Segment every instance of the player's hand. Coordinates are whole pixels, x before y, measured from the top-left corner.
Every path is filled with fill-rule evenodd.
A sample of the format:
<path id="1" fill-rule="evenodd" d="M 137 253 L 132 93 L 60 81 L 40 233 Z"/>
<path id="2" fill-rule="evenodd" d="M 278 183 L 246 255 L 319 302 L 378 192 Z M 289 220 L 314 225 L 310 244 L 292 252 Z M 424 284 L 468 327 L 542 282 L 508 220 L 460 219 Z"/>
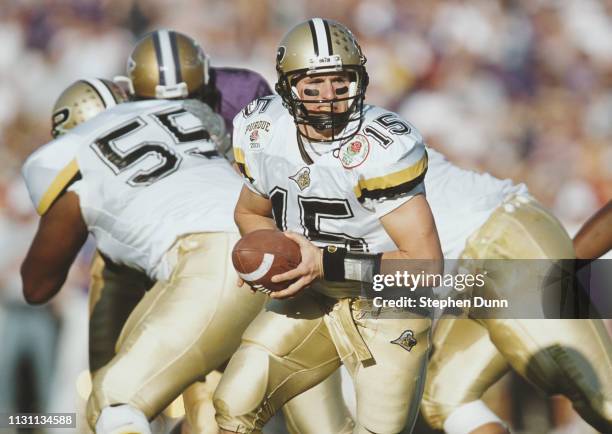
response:
<path id="1" fill-rule="evenodd" d="M 295 242 L 299 245 L 302 260 L 296 268 L 287 272 L 273 276 L 271 279 L 274 283 L 298 279 L 284 290 L 274 292 L 270 294 L 270 298 L 281 299 L 292 297 L 308 286 L 315 280 L 323 276 L 322 257 L 323 251 L 313 244 L 303 236 L 292 232 L 284 232 L 284 235 Z"/>
<path id="2" fill-rule="evenodd" d="M 246 283 L 241 277 L 237 277 L 236 284 L 237 287 L 241 287 Z M 249 289 L 254 295 L 258 291 L 249 284 Z"/>

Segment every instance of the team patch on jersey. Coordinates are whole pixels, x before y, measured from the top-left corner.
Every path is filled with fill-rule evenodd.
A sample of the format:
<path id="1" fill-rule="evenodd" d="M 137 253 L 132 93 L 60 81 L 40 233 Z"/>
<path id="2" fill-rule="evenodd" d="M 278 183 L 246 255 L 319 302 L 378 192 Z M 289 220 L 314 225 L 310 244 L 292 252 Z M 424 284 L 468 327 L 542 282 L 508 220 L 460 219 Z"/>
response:
<path id="1" fill-rule="evenodd" d="M 310 178 L 310 168 L 304 167 L 298 171 L 295 175 L 288 177 L 292 180 L 297 184 L 301 191 L 307 188 L 310 184 L 311 179 Z"/>
<path id="2" fill-rule="evenodd" d="M 367 138 L 361 134 L 357 134 L 353 139 L 346 143 L 340 148 L 338 157 L 345 168 L 353 168 L 358 166 L 364 162 L 368 156 L 370 151 L 370 146 Z"/>
<path id="3" fill-rule="evenodd" d="M 404 350 L 410 351 L 417 343 L 417 341 L 412 330 L 405 330 L 398 338 L 389 342 L 401 346 Z"/>
<path id="4" fill-rule="evenodd" d="M 266 136 L 269 130 L 271 123 L 267 121 L 260 120 L 258 121 L 252 122 L 246 126 L 245 133 L 249 135 L 249 150 L 253 152 L 258 152 L 263 150 L 262 141 L 266 139 L 265 135 Z"/>

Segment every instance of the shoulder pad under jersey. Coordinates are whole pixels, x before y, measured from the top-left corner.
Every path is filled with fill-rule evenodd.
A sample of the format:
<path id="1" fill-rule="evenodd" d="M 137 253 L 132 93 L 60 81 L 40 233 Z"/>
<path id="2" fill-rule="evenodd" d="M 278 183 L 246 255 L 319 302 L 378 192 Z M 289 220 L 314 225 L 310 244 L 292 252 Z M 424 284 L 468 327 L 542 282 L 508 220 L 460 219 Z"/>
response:
<path id="1" fill-rule="evenodd" d="M 67 134 L 44 145 L 28 157 L 22 168 L 22 174 L 29 192 L 31 200 L 39 215 L 44 215 L 55 201 L 72 183 L 80 178 L 80 173 L 76 158 L 76 154 L 80 144 L 76 136 Z"/>
<path id="2" fill-rule="evenodd" d="M 373 106 L 367 106 L 365 112 L 365 120 L 358 134 L 352 139 L 341 147 L 339 156 L 342 163 L 345 167 L 353 168 L 358 174 L 358 181 L 353 190 L 361 203 L 368 199 L 376 200 L 393 198 L 412 191 L 423 182 L 427 168 L 427 154 L 422 137 L 414 127 L 395 113 Z"/>

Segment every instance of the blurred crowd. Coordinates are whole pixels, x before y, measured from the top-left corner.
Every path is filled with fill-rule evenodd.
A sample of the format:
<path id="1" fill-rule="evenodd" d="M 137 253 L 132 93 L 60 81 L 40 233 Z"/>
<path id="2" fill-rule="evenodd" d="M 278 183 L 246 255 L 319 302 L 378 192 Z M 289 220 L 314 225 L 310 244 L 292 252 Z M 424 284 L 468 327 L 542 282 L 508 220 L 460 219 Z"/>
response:
<path id="1" fill-rule="evenodd" d="M 199 40 L 215 66 L 247 67 L 260 72 L 273 84 L 276 43 L 293 24 L 307 17 L 322 15 L 339 20 L 353 29 L 364 51 L 371 80 L 367 100 L 400 113 L 422 132 L 430 145 L 442 151 L 460 165 L 528 184 L 532 194 L 555 212 L 571 232 L 612 196 L 612 0 L 333 0 L 233 0 L 5 0 L 0 3 L 0 230 L 0 334 L 11 307 L 21 303 L 18 268 L 37 221 L 18 173 L 22 162 L 31 151 L 50 139 L 50 112 L 55 99 L 66 86 L 82 77 L 110 78 L 125 74 L 125 61 L 136 40 L 149 30 L 161 27 L 173 28 Z M 61 337 L 64 303 L 40 310 Z M 86 273 L 77 271 L 71 282 L 73 292 L 85 300 Z M 79 265 L 84 270 L 89 259 L 85 254 Z"/>

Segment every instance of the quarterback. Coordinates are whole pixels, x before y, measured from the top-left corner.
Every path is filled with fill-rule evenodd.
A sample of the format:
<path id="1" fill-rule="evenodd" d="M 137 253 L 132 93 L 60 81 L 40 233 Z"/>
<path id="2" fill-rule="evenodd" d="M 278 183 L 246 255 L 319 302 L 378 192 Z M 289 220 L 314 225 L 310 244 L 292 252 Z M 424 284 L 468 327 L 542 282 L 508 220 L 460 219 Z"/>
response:
<path id="1" fill-rule="evenodd" d="M 78 126 L 35 152 L 25 163 L 23 172 L 34 203 L 42 217 L 38 231 L 22 267 L 25 297 L 32 303 L 45 302 L 59 290 L 72 261 L 89 233 L 94 235 L 99 250 L 108 262 L 140 271 L 156 283 L 139 302 L 124 326 L 113 359 L 95 372 L 92 396 L 88 404 L 88 420 L 98 433 L 125 432 L 149 433 L 148 421 L 167 405 L 186 387 L 226 360 L 237 347 L 241 333 L 252 318 L 260 311 L 265 298 L 237 287 L 228 254 L 237 238 L 236 226 L 226 218 L 232 211 L 232 196 L 235 201 L 242 183 L 227 161 L 217 153 L 215 140 L 223 129 L 223 120 L 207 106 L 197 101 L 147 100 L 119 105 Z M 187 85 L 185 97 L 193 95 L 196 90 Z M 198 67 L 197 58 L 188 60 L 187 65 Z M 198 54 L 199 47 L 191 41 L 192 53 Z M 159 84 L 156 91 L 164 91 L 164 84 Z"/>
<path id="2" fill-rule="evenodd" d="M 439 321 L 433 333 L 434 352 L 428 367 L 427 378 L 421 411 L 432 427 L 443 430 L 448 434 L 499 434 L 508 432 L 504 424 L 480 399 L 486 390 L 511 368 L 547 393 L 565 395 L 584 419 L 601 432 L 610 432 L 612 425 L 612 343 L 601 319 L 461 319 L 448 316 Z M 473 270 L 482 259 L 570 259 L 575 256 L 572 241 L 557 219 L 529 195 L 526 186 L 458 168 L 433 149 L 428 149 L 429 164 L 425 185 L 445 258 L 460 258 L 465 270 Z M 596 257 L 609 250 L 606 222 L 611 214 L 609 205 L 593 217 L 578 234 L 574 243 L 578 256 L 583 259 Z M 540 294 L 516 285 L 512 275 L 514 270 L 509 267 L 488 275 L 495 277 L 485 281 L 485 288 L 509 298 L 535 297 L 531 302 L 540 303 Z M 342 395 L 337 386 L 334 392 L 330 383 L 324 382 L 318 391 L 309 391 L 292 400 L 288 406 L 304 405 L 323 413 L 331 401 Z"/>
<path id="3" fill-rule="evenodd" d="M 277 51 L 278 96 L 261 98 L 248 105 L 235 119 L 234 140 L 235 159 L 246 181 L 235 209 L 235 219 L 242 234 L 263 228 L 279 228 L 300 245 L 302 261 L 296 269 L 274 277 L 274 281 L 296 280 L 284 290 L 270 294 L 274 298 L 244 333 L 241 347 L 231 359 L 214 397 L 218 425 L 226 432 L 258 433 L 273 414 L 289 399 L 323 381 L 343 363 L 354 377 L 358 405 L 355 432 L 395 433 L 414 423 L 420 401 L 430 343 L 431 320 L 427 312 L 406 312 L 403 319 L 379 319 L 373 306 L 356 300 L 362 284 L 371 284 L 374 275 L 381 271 L 381 258 L 416 258 L 440 260 L 441 252 L 434 221 L 424 196 L 423 181 L 427 167 L 427 156 L 419 132 L 393 112 L 363 104 L 368 81 L 363 54 L 351 31 L 341 24 L 327 19 L 315 18 L 296 25 L 282 40 Z M 316 423 L 317 414 L 311 413 L 311 423 Z"/>

